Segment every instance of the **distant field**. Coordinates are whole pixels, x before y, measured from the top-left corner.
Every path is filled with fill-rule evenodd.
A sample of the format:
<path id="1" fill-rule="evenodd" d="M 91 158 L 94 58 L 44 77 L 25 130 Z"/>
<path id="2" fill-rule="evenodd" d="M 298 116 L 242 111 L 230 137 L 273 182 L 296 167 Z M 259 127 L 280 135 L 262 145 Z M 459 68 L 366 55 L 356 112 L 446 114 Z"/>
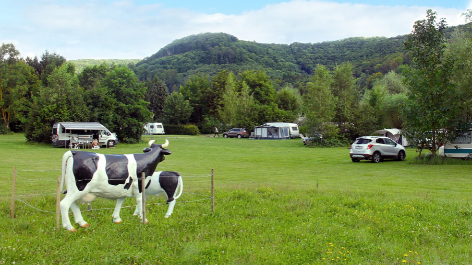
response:
<path id="1" fill-rule="evenodd" d="M 80 59 L 76 60 L 70 60 L 76 67 L 76 73 L 80 73 L 85 67 L 90 66 L 98 65 L 102 63 L 105 63 L 109 65 L 115 64 L 116 65 L 127 65 L 131 63 L 136 63 L 142 60 L 143 59 Z"/>
<path id="2" fill-rule="evenodd" d="M 168 219 L 163 218 L 167 208 L 164 197 L 149 199 L 147 218 L 152 223 L 143 225 L 131 215 L 134 210 L 134 201 L 128 198 L 120 215 L 125 223 L 117 225 L 112 223 L 111 213 L 115 201 L 98 199 L 91 204 L 94 211 L 86 212 L 87 206 L 81 205 L 84 217 L 92 226 L 73 233 L 55 227 L 55 200 L 56 180 L 65 150 L 47 145 L 26 143 L 23 134 L 0 135 L 0 228 L 2 235 L 0 242 L 0 264 L 64 263 L 159 264 L 314 264 L 334 263 L 357 264 L 469 264 L 472 259 L 472 209 L 469 201 L 472 190 L 471 165 L 423 166 L 408 163 L 416 154 L 415 149 L 408 149 L 405 162 L 387 161 L 375 164 L 369 162 L 351 163 L 347 148 L 307 148 L 298 140 L 263 140 L 229 139 L 198 136 L 154 136 L 159 144 L 169 139 L 171 154 L 158 165 L 158 170 L 175 170 L 183 175 L 184 193 L 177 203 L 172 216 Z M 146 136 L 141 144 L 119 144 L 116 148 L 97 150 L 105 154 L 140 153 L 151 136 Z M 12 167 L 17 167 L 17 198 L 25 202 L 17 201 L 16 218 L 10 219 Z M 215 213 L 210 212 L 210 170 L 215 170 Z"/>

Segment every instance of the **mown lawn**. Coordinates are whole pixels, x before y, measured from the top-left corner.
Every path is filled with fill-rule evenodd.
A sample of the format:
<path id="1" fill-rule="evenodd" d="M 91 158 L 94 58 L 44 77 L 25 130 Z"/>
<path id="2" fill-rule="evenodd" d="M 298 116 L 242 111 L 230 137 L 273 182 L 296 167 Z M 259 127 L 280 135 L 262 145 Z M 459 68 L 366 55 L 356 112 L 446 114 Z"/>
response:
<path id="1" fill-rule="evenodd" d="M 72 234 L 64 229 L 56 230 L 55 199 L 56 182 L 64 149 L 38 144 L 27 144 L 22 134 L 0 136 L 0 231 L 0 264 L 64 263 L 157 264 L 249 264 L 327 264 L 471 264 L 472 214 L 469 200 L 472 189 L 471 165 L 415 166 L 410 163 L 416 153 L 414 149 L 407 149 L 407 158 L 405 162 L 390 161 L 374 164 L 369 162 L 351 163 L 347 148 L 307 148 L 297 139 L 280 141 L 214 138 L 201 136 L 157 136 L 157 142 L 163 143 L 165 138 L 169 139 L 172 153 L 158 166 L 158 170 L 173 170 L 181 173 L 184 181 L 184 193 L 177 203 L 172 216 L 168 219 L 164 218 L 167 207 L 163 197 L 148 200 L 147 215 L 150 225 L 144 225 L 131 215 L 134 210 L 133 199 L 127 199 L 121 215 L 125 223 L 117 225 L 112 223 L 111 215 L 114 201 L 99 198 L 91 204 L 94 211 L 87 211 L 87 205 L 81 205 L 85 219 L 92 226 Z M 147 145 L 144 141 L 136 145 L 121 144 L 112 149 L 100 149 L 101 154 L 138 153 Z M 17 167 L 16 219 L 10 218 L 12 168 Z M 211 213 L 210 196 L 210 169 L 215 171 L 215 212 Z"/>

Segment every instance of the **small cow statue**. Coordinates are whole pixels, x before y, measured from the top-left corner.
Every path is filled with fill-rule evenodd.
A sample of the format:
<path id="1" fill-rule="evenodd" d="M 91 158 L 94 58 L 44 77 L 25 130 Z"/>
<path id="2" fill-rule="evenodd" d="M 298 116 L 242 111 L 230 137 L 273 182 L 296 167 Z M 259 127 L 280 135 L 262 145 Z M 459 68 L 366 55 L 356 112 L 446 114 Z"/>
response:
<path id="1" fill-rule="evenodd" d="M 183 183 L 182 178 L 177 172 L 169 171 L 159 171 L 154 173 L 150 178 L 146 178 L 145 194 L 146 198 L 150 195 L 154 195 L 157 196 L 163 193 L 165 193 L 167 197 L 167 202 L 169 205 L 168 210 L 165 216 L 167 219 L 172 214 L 177 199 L 181 196 L 183 189 Z M 119 216 L 120 210 L 126 198 L 124 197 L 118 199 L 113 216 L 113 223 L 120 223 L 123 221 Z M 133 216 L 136 216 L 140 214 L 138 206 L 137 205 Z"/>
<path id="2" fill-rule="evenodd" d="M 96 197 L 100 197 L 112 199 L 118 199 L 128 197 L 135 197 L 140 217 L 142 218 L 142 200 L 141 187 L 139 179 L 144 171 L 145 177 L 152 176 L 159 162 L 163 161 L 166 155 L 172 154 L 167 148 L 169 144 L 168 140 L 162 145 L 154 144 L 154 140 L 150 140 L 149 145 L 151 150 L 143 154 L 107 155 L 81 151 L 68 151 L 63 155 L 62 166 L 61 191 L 65 182 L 67 190 L 67 194 L 60 203 L 60 207 L 63 227 L 72 232 L 77 231 L 70 222 L 68 212 L 70 207 L 74 215 L 75 222 L 82 227 L 88 227 L 90 226 L 82 217 L 78 203 L 79 199 L 87 203 L 93 201 Z"/>

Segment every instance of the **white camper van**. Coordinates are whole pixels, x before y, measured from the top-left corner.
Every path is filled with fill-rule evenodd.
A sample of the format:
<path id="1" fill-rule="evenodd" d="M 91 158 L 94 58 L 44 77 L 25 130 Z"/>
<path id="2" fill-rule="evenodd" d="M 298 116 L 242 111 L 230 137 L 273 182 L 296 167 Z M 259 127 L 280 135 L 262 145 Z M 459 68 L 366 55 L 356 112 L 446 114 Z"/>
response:
<path id="1" fill-rule="evenodd" d="M 85 144 L 92 143 L 93 139 L 97 139 L 100 145 L 105 145 L 109 147 L 113 147 L 114 145 L 118 144 L 118 139 L 115 133 L 111 133 L 106 127 L 101 124 L 97 122 L 61 122 L 53 124 L 52 135 L 52 145 L 55 146 L 66 147 L 70 147 L 72 143 Z"/>
<path id="2" fill-rule="evenodd" d="M 146 133 L 151 135 L 156 134 L 165 134 L 164 128 L 162 123 L 148 123 L 144 126 Z"/>
<path id="3" fill-rule="evenodd" d="M 296 138 L 300 137 L 298 124 L 294 123 L 275 122 L 270 122 L 265 124 L 262 126 L 268 125 L 266 126 L 283 127 L 289 127 L 290 131 L 290 138 Z"/>

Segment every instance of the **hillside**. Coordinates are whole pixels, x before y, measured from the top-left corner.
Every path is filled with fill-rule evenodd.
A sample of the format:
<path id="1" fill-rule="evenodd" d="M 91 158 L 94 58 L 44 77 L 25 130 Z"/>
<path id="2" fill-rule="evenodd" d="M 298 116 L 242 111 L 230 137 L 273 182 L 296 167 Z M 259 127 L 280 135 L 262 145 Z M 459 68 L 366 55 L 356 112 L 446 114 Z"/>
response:
<path id="1" fill-rule="evenodd" d="M 409 64 L 410 60 L 402 45 L 406 39 L 407 35 L 403 35 L 391 38 L 381 37 L 365 38 L 361 37 L 349 38 L 342 40 L 316 43 L 267 44 L 240 40 L 236 37 L 225 33 L 203 33 L 176 40 L 162 48 L 156 53 L 130 66 L 135 72 L 140 80 L 145 80 L 156 76 L 163 80 L 170 89 L 175 89 L 184 84 L 188 77 L 197 74 L 206 74 L 213 76 L 224 69 L 238 73 L 248 69 L 263 69 L 272 79 L 277 88 L 289 83 L 295 86 L 297 83 L 306 81 L 319 63 L 331 69 L 337 65 L 347 61 L 353 64 L 356 78 L 362 75 L 367 77 L 375 73 L 380 73 L 384 74 L 391 70 L 395 70 L 403 64 Z M 472 23 L 458 26 L 471 33 Z M 456 27 L 451 27 L 446 30 L 446 37 L 449 38 Z"/>

